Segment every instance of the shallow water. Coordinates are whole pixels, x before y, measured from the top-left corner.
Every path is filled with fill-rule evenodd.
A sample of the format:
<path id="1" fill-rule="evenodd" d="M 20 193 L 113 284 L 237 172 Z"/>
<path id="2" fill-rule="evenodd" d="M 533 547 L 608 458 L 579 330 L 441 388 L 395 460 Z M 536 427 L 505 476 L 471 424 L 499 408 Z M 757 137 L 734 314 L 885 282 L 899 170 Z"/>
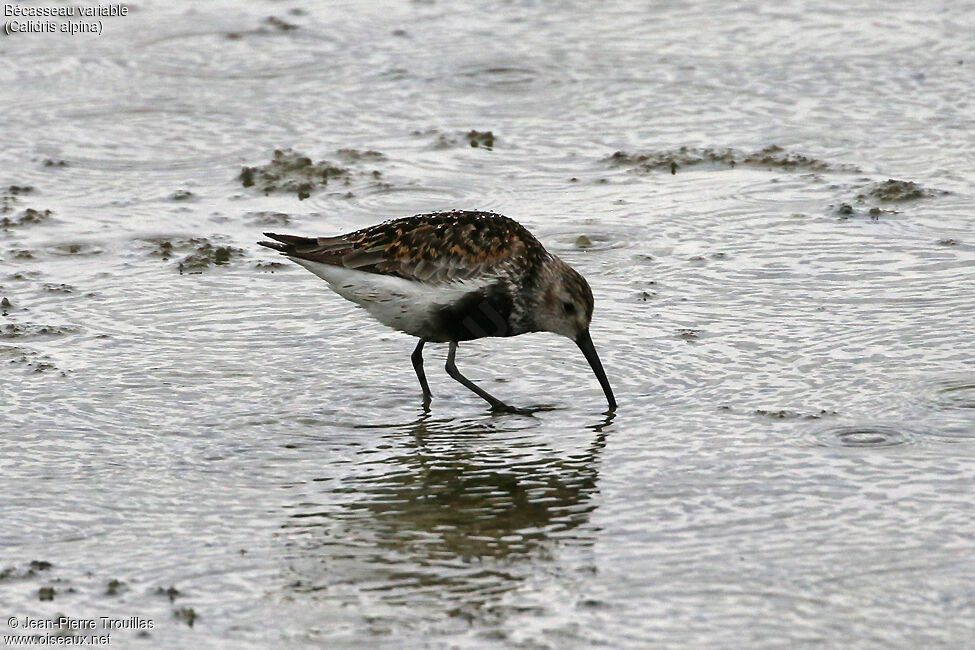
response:
<path id="1" fill-rule="evenodd" d="M 968 8 L 790 3 L 775 9 L 714 3 L 534 3 L 167 3 L 143 0 L 125 18 L 105 18 L 102 37 L 31 34 L 0 37 L 0 185 L 4 190 L 0 256 L 0 411 L 5 429 L 0 469 L 0 605 L 7 616 L 140 617 L 155 622 L 147 642 L 156 647 L 792 647 L 963 647 L 975 639 L 975 312 L 973 14 Z M 490 391 L 515 404 L 552 406 L 532 417 L 495 416 L 442 372 L 444 346 L 427 347 L 434 409 L 424 414 L 410 363 L 412 339 L 383 329 L 301 268 L 265 266 L 276 257 L 253 244 L 262 230 L 331 235 L 392 217 L 445 208 L 492 209 L 516 218 L 589 279 L 597 298 L 593 334 L 621 406 L 612 417 L 582 356 L 570 342 L 542 334 L 463 345 L 457 364 Z M 306 198 L 243 187 L 237 174 L 287 148 L 350 170 Z M 870 192 L 889 178 L 915 182 L 926 196 L 894 202 Z M 680 161 L 675 172 L 607 159 L 616 151 Z M 745 160 L 773 144 L 784 151 L 767 165 Z M 470 130 L 493 133 L 493 147 L 469 146 Z M 336 153 L 341 149 L 382 152 L 382 159 Z M 113 641 L 127 647 L 138 634 L 123 629 Z M 698 165 L 693 158 L 709 148 L 722 154 Z"/>

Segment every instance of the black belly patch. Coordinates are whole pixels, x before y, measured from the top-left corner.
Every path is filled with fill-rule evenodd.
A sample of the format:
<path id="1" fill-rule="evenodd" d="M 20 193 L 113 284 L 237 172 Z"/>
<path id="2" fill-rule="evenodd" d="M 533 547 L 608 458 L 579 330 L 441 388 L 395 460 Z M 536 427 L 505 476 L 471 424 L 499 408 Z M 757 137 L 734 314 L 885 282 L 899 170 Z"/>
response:
<path id="1" fill-rule="evenodd" d="M 436 329 L 449 340 L 462 341 L 486 337 L 497 337 L 512 336 L 512 330 L 509 323 L 513 304 L 512 297 L 500 283 L 465 295 L 459 301 L 443 307 L 435 312 L 434 321 Z"/>

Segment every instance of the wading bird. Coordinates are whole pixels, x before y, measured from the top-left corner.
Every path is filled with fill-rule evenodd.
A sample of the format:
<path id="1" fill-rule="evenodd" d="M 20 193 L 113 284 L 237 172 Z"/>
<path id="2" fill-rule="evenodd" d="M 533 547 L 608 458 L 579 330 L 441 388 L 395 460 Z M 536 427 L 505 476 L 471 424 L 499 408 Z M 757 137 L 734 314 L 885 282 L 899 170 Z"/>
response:
<path id="1" fill-rule="evenodd" d="M 423 368 L 422 351 L 426 342 L 449 343 L 445 372 L 486 401 L 497 411 L 526 412 L 509 406 L 463 376 L 454 363 L 459 342 L 488 337 L 506 337 L 532 332 L 547 331 L 570 337 L 585 355 L 605 394 L 610 410 L 616 409 L 616 401 L 589 333 L 594 302 L 590 286 L 579 273 L 550 252 L 524 227 L 506 216 L 485 212 L 453 211 L 418 215 L 389 221 L 340 236 L 313 238 L 264 232 L 273 242 L 261 241 L 261 245 L 277 250 L 326 281 L 335 292 L 362 307 L 384 325 L 419 338 L 411 359 L 423 393 L 423 407 L 428 408 L 432 397 Z"/>

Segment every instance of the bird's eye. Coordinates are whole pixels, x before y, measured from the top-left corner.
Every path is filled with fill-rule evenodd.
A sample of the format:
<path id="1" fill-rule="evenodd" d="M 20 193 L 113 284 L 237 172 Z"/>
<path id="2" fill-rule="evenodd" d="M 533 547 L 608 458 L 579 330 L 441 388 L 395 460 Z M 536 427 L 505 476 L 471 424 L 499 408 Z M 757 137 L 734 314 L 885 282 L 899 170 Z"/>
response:
<path id="1" fill-rule="evenodd" d="M 575 305 L 571 302 L 564 302 L 563 305 L 563 309 L 567 314 L 571 314 L 575 312 Z"/>

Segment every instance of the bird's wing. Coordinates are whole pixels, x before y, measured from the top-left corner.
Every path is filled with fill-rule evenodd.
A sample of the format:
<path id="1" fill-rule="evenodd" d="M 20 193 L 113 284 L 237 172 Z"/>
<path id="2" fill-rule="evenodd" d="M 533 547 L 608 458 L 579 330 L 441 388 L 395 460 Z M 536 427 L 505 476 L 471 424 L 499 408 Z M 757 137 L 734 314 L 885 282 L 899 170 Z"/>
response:
<path id="1" fill-rule="evenodd" d="M 470 280 L 498 271 L 502 265 L 518 261 L 528 264 L 547 255 L 543 247 L 527 229 L 509 218 L 491 213 L 475 212 L 446 212 L 420 215 L 390 221 L 340 236 L 311 238 L 269 233 L 264 234 L 280 243 L 259 242 L 290 257 L 402 278 L 428 284 L 441 284 Z"/>

